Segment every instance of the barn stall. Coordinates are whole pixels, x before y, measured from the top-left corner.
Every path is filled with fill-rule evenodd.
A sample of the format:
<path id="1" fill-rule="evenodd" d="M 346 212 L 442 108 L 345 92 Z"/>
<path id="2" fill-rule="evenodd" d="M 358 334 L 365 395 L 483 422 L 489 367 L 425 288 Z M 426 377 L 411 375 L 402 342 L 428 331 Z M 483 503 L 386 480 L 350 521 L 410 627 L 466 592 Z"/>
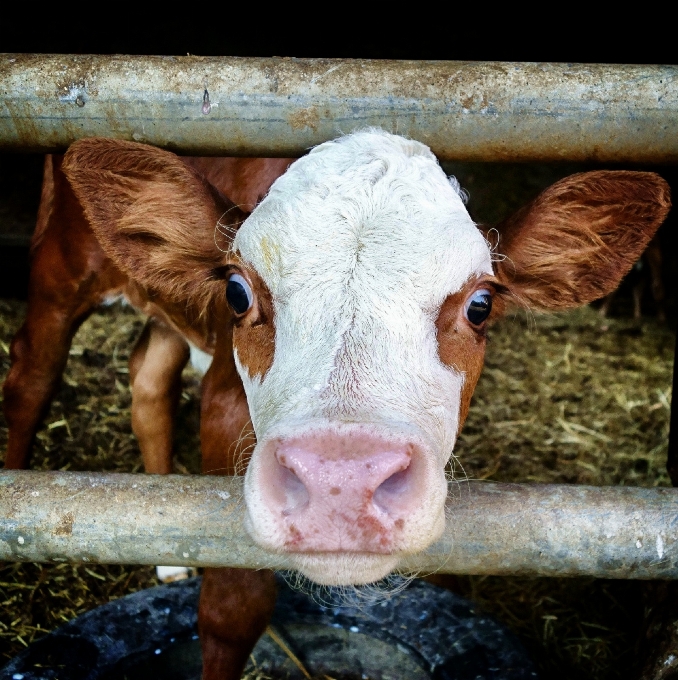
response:
<path id="1" fill-rule="evenodd" d="M 646 299 L 647 316 L 639 322 L 630 318 L 630 281 L 615 301 L 610 317 L 604 319 L 594 308 L 545 318 L 518 312 L 494 326 L 485 370 L 468 421 L 457 448 L 456 478 L 503 482 L 535 482 L 656 487 L 670 485 L 665 472 L 673 356 L 674 332 L 656 321 L 652 300 Z M 634 660 L 642 621 L 643 600 L 639 582 L 580 579 L 543 579 L 492 576 L 472 577 L 435 575 L 430 578 L 473 597 L 483 607 L 511 626 L 524 640 L 546 677 L 622 677 Z M 129 391 L 126 379 L 126 359 L 143 322 L 130 308 L 109 308 L 89 319 L 76 336 L 63 386 L 38 437 L 33 466 L 37 469 L 139 471 L 141 462 L 129 425 Z M 5 567 L 0 581 L 5 594 L 6 619 L 1 634 L 8 654 L 74 614 L 155 581 L 150 568 L 58 565 L 54 567 L 18 564 Z M 543 165 L 538 166 L 452 162 L 447 167 L 471 193 L 470 211 L 477 221 L 493 224 L 550 182 L 585 166 Z M 180 411 L 176 463 L 177 472 L 195 472 L 198 468 L 196 435 L 199 391 L 197 377 L 187 372 Z M 7 344 L 21 321 L 23 303 L 6 299 L 2 304 L 3 369 L 7 368 Z M 6 231 L 18 231 L 9 219 Z M 300 127 L 309 134 L 312 126 Z"/>

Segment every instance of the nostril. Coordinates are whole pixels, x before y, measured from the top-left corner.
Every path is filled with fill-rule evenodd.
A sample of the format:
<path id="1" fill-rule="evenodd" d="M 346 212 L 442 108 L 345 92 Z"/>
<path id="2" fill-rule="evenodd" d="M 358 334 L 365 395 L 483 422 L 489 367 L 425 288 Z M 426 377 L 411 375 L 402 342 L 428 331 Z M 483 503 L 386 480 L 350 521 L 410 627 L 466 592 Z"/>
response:
<path id="1" fill-rule="evenodd" d="M 411 465 L 408 464 L 405 468 L 398 471 L 391 475 L 378 486 L 373 495 L 373 502 L 381 509 L 388 513 L 395 509 L 404 495 L 406 495 L 412 482 Z"/>
<path id="2" fill-rule="evenodd" d="M 284 508 L 282 514 L 286 516 L 307 506 L 309 502 L 309 494 L 307 488 L 294 471 L 279 464 L 279 481 L 285 496 Z"/>

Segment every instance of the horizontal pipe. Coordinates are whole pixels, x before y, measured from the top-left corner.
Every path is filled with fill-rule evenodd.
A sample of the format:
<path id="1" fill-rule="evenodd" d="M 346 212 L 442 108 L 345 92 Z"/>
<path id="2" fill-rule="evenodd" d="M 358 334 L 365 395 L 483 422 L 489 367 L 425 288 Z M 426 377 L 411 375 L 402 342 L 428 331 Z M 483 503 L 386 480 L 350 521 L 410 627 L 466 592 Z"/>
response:
<path id="1" fill-rule="evenodd" d="M 242 478 L 198 476 L 2 471 L 0 475 L 0 559 L 9 561 L 72 562 L 286 568 L 285 556 L 268 553 L 253 543 L 245 529 Z M 678 489 L 511 484 L 469 482 L 454 487 L 447 504 L 448 519 L 443 537 L 424 553 L 404 559 L 404 570 L 466 574 L 513 574 L 547 576 L 592 576 L 609 578 L 678 579 Z"/>
<path id="2" fill-rule="evenodd" d="M 299 156 L 312 146 L 359 128 L 377 126 L 427 143 L 442 160 L 470 160 L 678 162 L 678 66 L 648 66 L 488 62 L 356 60 L 269 58 L 162 57 L 0 54 L 0 150 L 60 151 L 81 137 L 102 136 L 145 142 L 188 154 L 258 156 Z"/>

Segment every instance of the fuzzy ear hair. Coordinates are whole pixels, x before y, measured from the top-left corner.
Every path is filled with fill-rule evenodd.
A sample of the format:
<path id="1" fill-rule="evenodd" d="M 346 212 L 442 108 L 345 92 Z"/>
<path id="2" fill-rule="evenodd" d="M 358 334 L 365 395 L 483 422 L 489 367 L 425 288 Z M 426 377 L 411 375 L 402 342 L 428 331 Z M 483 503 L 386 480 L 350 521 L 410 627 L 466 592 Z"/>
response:
<path id="1" fill-rule="evenodd" d="M 97 237 L 108 256 L 135 281 L 156 293 L 175 301 L 190 301 L 204 309 L 217 288 L 223 286 L 215 274 L 223 264 L 234 233 L 247 216 L 227 200 L 174 154 L 144 144 L 100 138 L 89 138 L 74 143 L 65 155 L 63 169 Z"/>
<path id="2" fill-rule="evenodd" d="M 666 217 L 671 206 L 669 185 L 656 173 L 625 171 L 594 171 L 570 176 L 549 187 L 530 204 L 497 227 L 499 238 L 498 252 L 505 257 L 495 265 L 498 279 L 520 300 L 533 307 L 548 310 L 566 309 L 586 304 L 613 291 L 643 252 L 650 240 Z"/>

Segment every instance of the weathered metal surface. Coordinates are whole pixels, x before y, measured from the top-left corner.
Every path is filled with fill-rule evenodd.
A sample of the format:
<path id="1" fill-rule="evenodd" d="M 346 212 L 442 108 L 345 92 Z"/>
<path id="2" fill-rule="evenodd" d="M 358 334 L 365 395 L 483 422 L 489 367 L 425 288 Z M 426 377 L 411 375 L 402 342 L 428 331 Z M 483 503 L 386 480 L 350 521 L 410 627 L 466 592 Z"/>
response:
<path id="1" fill-rule="evenodd" d="M 191 154 L 299 156 L 311 146 L 364 126 L 377 126 L 426 142 L 442 160 L 550 160 L 678 162 L 678 66 L 632 66 L 481 62 L 439 62 L 265 58 L 158 57 L 0 54 L 0 149 L 45 151 L 63 149 L 78 138 L 98 135 L 140 141 Z"/>
<path id="2" fill-rule="evenodd" d="M 255 546 L 245 531 L 241 478 L 79 473 L 58 473 L 1 471 L 0 476 L 0 560 L 47 562 L 51 561 L 285 568 L 284 556 L 270 554 Z M 470 483 L 459 486 L 448 502 L 448 521 L 444 537 L 423 554 L 406 559 L 404 567 L 411 570 L 474 574 L 589 575 L 609 578 L 678 579 L 678 490 L 611 487 Z"/>

